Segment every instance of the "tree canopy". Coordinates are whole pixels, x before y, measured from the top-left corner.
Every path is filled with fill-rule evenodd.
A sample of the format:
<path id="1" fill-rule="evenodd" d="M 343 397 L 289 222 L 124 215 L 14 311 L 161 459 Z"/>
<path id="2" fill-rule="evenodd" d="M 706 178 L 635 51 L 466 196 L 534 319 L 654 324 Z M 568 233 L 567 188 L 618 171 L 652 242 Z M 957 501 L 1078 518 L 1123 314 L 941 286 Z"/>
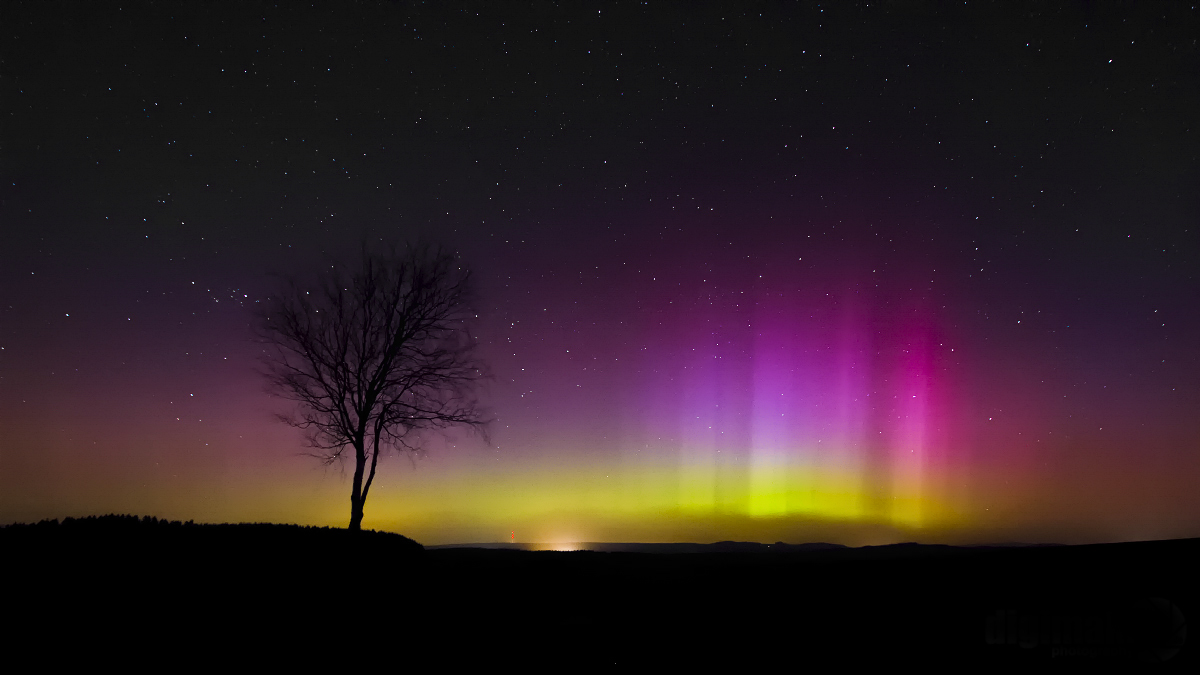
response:
<path id="1" fill-rule="evenodd" d="M 380 454 L 389 450 L 422 453 L 425 431 L 461 426 L 483 433 L 487 423 L 475 395 L 485 372 L 469 329 L 473 317 L 471 276 L 458 258 L 436 245 L 420 243 L 372 250 L 365 246 L 356 269 L 335 263 L 306 283 L 292 278 L 282 292 L 270 298 L 258 318 L 266 378 L 271 391 L 297 404 L 293 413 L 278 415 L 283 422 L 305 431 L 312 453 L 328 465 L 343 460 L 352 453 L 355 464 L 349 528 L 361 529 L 364 505 L 375 477 Z"/>

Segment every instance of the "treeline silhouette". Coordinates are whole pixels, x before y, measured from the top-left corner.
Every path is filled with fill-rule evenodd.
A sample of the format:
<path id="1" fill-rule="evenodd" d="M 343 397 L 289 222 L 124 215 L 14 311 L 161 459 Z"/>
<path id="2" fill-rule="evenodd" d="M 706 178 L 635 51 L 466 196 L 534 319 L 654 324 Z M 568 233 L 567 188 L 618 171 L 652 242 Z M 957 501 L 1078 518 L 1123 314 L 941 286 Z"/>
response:
<path id="1" fill-rule="evenodd" d="M 420 544 L 399 534 L 373 531 L 354 532 L 336 528 L 260 523 L 238 524 L 203 524 L 129 515 L 108 515 L 43 521 L 32 524 L 16 524 L 0 528 L 0 548 L 6 551 L 9 565 L 22 567 L 31 578 L 54 576 L 55 583 L 85 594 L 92 591 L 88 584 L 108 586 L 101 578 L 123 585 L 129 597 L 154 601 L 154 585 L 182 583 L 184 592 L 204 588 L 260 592 L 292 583 L 300 588 L 310 582 L 308 575 L 364 560 L 382 559 L 413 564 L 426 553 Z"/>
<path id="2" fill-rule="evenodd" d="M 158 549 L 179 545 L 233 546 L 272 549 L 282 546 L 350 546 L 371 549 L 380 554 L 420 555 L 425 550 L 420 544 L 399 534 L 370 530 L 354 533 L 342 528 L 336 528 L 267 523 L 212 524 L 163 519 L 147 516 L 109 514 L 79 518 L 49 519 L 30 524 L 18 523 L 0 527 L 0 545 L 35 546 L 83 544 L 103 542 L 107 545 L 119 543 L 130 546 L 146 545 Z"/>

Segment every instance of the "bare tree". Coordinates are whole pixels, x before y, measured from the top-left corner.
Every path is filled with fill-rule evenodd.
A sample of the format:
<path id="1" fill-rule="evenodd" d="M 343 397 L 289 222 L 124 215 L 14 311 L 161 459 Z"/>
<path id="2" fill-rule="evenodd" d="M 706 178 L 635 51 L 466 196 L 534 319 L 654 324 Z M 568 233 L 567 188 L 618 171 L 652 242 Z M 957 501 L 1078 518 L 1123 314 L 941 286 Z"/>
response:
<path id="1" fill-rule="evenodd" d="M 381 451 L 422 452 L 422 432 L 464 425 L 483 434 L 487 426 L 474 394 L 484 373 L 469 332 L 470 275 L 452 255 L 431 244 L 417 244 L 372 252 L 364 244 L 360 268 L 353 270 L 334 264 L 309 289 L 292 279 L 284 293 L 270 299 L 259 316 L 258 327 L 264 346 L 265 375 L 272 391 L 298 404 L 295 414 L 278 416 L 285 423 L 304 430 L 315 455 L 328 465 L 344 460 L 349 450 L 353 450 L 354 469 L 349 530 L 359 530 Z"/>

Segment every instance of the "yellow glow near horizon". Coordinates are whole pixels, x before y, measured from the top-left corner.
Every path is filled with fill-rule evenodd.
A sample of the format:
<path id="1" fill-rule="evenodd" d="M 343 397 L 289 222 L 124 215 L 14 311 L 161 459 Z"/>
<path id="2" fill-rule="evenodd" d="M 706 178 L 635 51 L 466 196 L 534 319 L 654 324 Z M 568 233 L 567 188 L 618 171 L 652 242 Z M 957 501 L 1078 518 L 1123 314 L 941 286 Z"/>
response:
<path id="1" fill-rule="evenodd" d="M 509 541 L 514 530 L 517 541 L 577 546 L 577 542 L 634 541 L 664 542 L 738 540 L 802 542 L 825 538 L 846 544 L 845 531 L 872 532 L 852 541 L 880 541 L 919 529 L 921 536 L 968 524 L 960 504 L 932 491 L 929 477 L 914 471 L 884 473 L 872 478 L 855 463 L 835 464 L 798 453 L 789 460 L 787 453 L 717 461 L 715 453 L 655 450 L 650 452 L 594 456 L 578 452 L 493 456 L 444 453 L 413 464 L 391 458 L 382 465 L 366 506 L 365 527 L 399 532 L 426 544 Z M 254 468 L 241 474 L 176 484 L 130 476 L 89 490 L 87 483 L 71 492 L 73 499 L 38 517 L 82 516 L 105 513 L 134 513 L 201 522 L 279 522 L 345 528 L 349 511 L 349 472 L 325 471 L 298 459 L 281 471 Z"/>
<path id="2" fill-rule="evenodd" d="M 628 460 L 519 464 L 477 467 L 444 475 L 439 472 L 407 471 L 403 481 L 382 481 L 374 490 L 368 508 L 368 521 L 414 532 L 495 532 L 479 541 L 506 541 L 515 529 L 519 541 L 570 544 L 581 541 L 628 540 L 630 535 L 607 534 L 619 531 L 654 533 L 656 541 L 688 540 L 687 532 L 704 531 L 703 522 L 773 523 L 772 532 L 788 521 L 812 520 L 902 528 L 943 527 L 957 525 L 956 509 L 944 500 L 894 481 L 885 495 L 853 472 L 793 463 L 769 468 L 664 463 L 660 460 Z M 719 538 L 747 538 L 750 531 L 737 526 Z M 799 531 L 788 539 L 805 538 Z M 691 523 L 680 530 L 674 524 Z"/>
<path id="3" fill-rule="evenodd" d="M 564 552 L 586 550 L 583 542 L 576 541 L 572 542 L 564 542 L 555 543 L 537 543 L 529 545 L 529 550 L 538 551 L 553 551 Z"/>
<path id="4" fill-rule="evenodd" d="M 427 545 L 508 542 L 514 531 L 516 542 L 578 547 L 578 542 L 826 541 L 850 545 L 897 542 L 966 543 L 1025 541 L 1072 543 L 1194 536 L 1200 502 L 1191 479 L 1197 470 L 1133 472 L 1098 455 L 1093 471 L 1072 484 L 1053 472 L 1043 475 L 999 464 L 950 466 L 935 455 L 875 452 L 872 459 L 851 453 L 779 452 L 716 460 L 716 452 L 648 447 L 640 452 L 590 454 L 576 450 L 436 453 L 414 464 L 391 457 L 383 463 L 367 504 L 364 527 L 401 533 Z M 349 517 L 350 472 L 323 469 L 304 459 L 286 455 L 277 462 L 235 465 L 225 472 L 186 473 L 106 472 L 88 466 L 23 472 L 23 480 L 0 495 L 7 522 L 125 513 L 196 522 L 272 522 L 345 528 Z"/>

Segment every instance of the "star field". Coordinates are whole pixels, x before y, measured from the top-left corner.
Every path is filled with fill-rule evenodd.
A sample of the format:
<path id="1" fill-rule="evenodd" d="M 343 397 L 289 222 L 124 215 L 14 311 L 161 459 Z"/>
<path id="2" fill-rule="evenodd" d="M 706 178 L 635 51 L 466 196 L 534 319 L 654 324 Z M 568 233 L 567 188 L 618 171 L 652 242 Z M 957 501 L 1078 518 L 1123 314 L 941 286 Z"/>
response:
<path id="1" fill-rule="evenodd" d="M 263 391 L 250 315 L 286 275 L 312 273 L 372 241 L 430 236 L 456 249 L 479 283 L 477 334 L 495 376 L 484 393 L 495 420 L 490 446 L 466 435 L 432 439 L 427 459 L 385 461 L 366 526 L 401 531 L 423 542 L 547 540 L 974 541 L 1004 539 L 1082 541 L 1198 535 L 1200 505 L 1191 486 L 1200 473 L 1197 149 L 1197 11 L 1185 2 L 1128 6 L 831 4 L 444 4 L 388 3 L 291 5 L 98 2 L 61 14 L 36 3 L 8 3 L 0 20 L 0 522 L 127 511 L 181 519 L 341 523 L 346 480 L 304 459 L 301 438 L 273 419 L 282 404 Z"/>

